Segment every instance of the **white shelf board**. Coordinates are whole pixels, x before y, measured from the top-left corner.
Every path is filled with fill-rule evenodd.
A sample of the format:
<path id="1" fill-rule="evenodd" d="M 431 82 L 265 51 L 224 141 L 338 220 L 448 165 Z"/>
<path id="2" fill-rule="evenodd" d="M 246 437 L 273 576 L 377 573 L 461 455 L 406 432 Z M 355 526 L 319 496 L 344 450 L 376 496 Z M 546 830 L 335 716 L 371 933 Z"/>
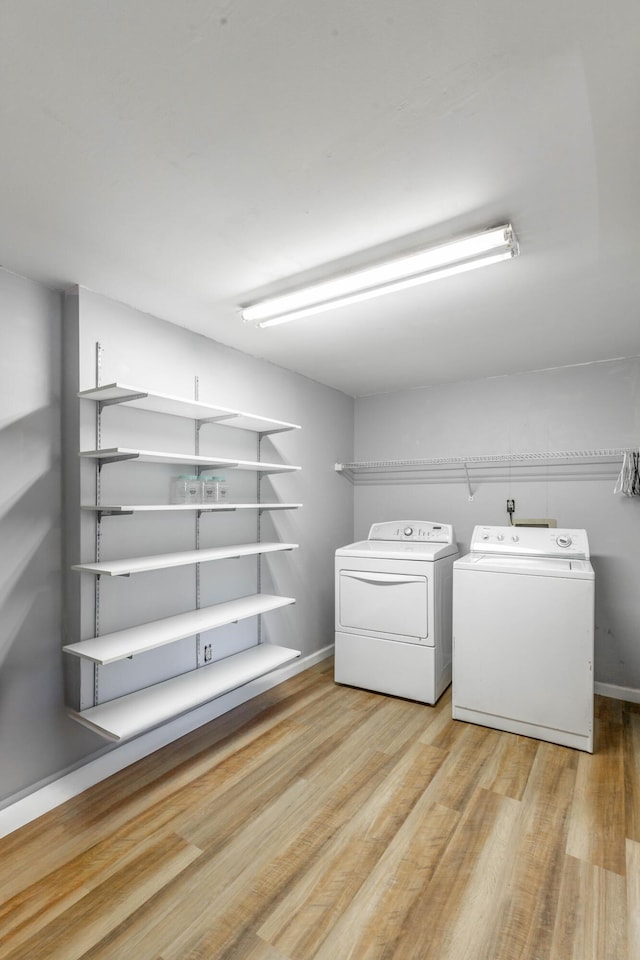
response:
<path id="1" fill-rule="evenodd" d="M 139 557 L 73 565 L 72 570 L 98 575 L 115 576 L 127 576 L 131 574 L 204 562 L 298 549 L 298 544 L 275 542 L 262 542 L 233 545 Z"/>
<path id="2" fill-rule="evenodd" d="M 80 712 L 70 711 L 73 718 L 108 739 L 118 741 L 129 739 L 241 686 L 299 657 L 300 651 L 270 644 L 262 644 L 190 672 Z"/>
<path id="3" fill-rule="evenodd" d="M 267 473 L 278 473 L 298 471 L 300 467 L 296 465 L 271 463 L 264 461 L 248 461 L 216 457 L 206 457 L 182 453 L 143 450 L 123 447 L 114 447 L 80 452 L 80 457 L 98 460 L 129 459 L 134 459 L 138 462 L 150 462 L 172 464 L 190 464 L 205 468 L 214 468 L 223 467 Z"/>
<path id="4" fill-rule="evenodd" d="M 64 646 L 63 651 L 102 665 L 124 659 L 202 632 L 295 603 L 293 598 L 261 594 L 256 594 L 131 627 L 115 632 Z"/>
<path id="5" fill-rule="evenodd" d="M 297 509 L 302 507 L 302 503 L 256 502 L 250 503 L 228 503 L 206 504 L 202 503 L 188 504 L 148 504 L 126 505 L 87 504 L 80 506 L 82 510 L 107 513 L 122 514 L 136 512 L 163 511 L 192 511 L 199 510 L 205 512 L 239 510 L 243 509 L 280 510 Z"/>
<path id="6" fill-rule="evenodd" d="M 149 411 L 200 420 L 215 420 L 225 425 L 261 433 L 269 433 L 300 429 L 300 425 L 198 401 L 181 398 L 166 394 L 151 392 L 141 388 L 116 382 L 111 384 L 79 392 L 80 398 L 109 403 L 126 403 L 130 406 Z"/>

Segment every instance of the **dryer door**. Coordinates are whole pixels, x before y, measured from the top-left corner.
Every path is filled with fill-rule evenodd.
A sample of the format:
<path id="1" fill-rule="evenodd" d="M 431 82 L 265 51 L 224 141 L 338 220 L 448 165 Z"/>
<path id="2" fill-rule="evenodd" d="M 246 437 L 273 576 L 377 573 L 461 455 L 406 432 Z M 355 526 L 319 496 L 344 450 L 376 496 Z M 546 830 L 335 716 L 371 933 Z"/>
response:
<path id="1" fill-rule="evenodd" d="M 345 561 L 349 566 L 336 570 L 336 630 L 415 643 L 432 643 L 429 627 L 429 580 L 425 572 L 416 572 L 405 564 L 398 567 L 390 561 Z"/>

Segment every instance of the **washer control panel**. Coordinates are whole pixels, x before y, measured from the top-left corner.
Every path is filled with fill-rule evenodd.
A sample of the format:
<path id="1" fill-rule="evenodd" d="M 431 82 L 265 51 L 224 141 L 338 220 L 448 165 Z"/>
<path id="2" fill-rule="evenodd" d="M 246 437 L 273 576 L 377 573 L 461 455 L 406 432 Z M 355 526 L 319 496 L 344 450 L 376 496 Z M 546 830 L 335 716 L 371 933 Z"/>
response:
<path id="1" fill-rule="evenodd" d="M 567 557 L 573 559 L 589 559 L 590 555 L 587 533 L 582 529 L 537 528 L 505 526 L 476 526 L 473 532 L 470 551 L 488 554 L 498 554 L 539 557 Z"/>
<path id="2" fill-rule="evenodd" d="M 415 542 L 454 543 L 453 525 L 427 521 L 402 520 L 373 524 L 370 529 L 368 539 L 373 540 Z"/>

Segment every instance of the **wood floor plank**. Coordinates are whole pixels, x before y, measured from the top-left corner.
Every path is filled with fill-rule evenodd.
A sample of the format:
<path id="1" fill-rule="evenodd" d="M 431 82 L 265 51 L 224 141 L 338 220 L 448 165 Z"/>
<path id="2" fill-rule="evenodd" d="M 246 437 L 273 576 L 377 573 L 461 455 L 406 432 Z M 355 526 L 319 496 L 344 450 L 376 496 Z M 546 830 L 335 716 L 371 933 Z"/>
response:
<path id="1" fill-rule="evenodd" d="M 547 743 L 540 743 L 521 805 L 519 830 L 510 854 L 509 871 L 505 877 L 504 891 L 497 904 L 492 917 L 492 933 L 486 940 L 486 960 L 510 960 L 514 957 L 547 957 L 551 948 L 551 940 L 558 909 L 559 893 L 576 778 L 576 764 L 575 751 Z"/>
<path id="2" fill-rule="evenodd" d="M 4 960 L 73 960 L 78 960 L 115 925 L 131 914 L 201 855 L 201 851 L 177 837 L 169 835 L 144 851 L 38 932 L 13 948 L 10 939 L 3 942 L 1 955 Z"/>
<path id="3" fill-rule="evenodd" d="M 244 943 L 243 948 L 242 960 L 292 960 L 289 956 L 281 953 L 272 946 L 266 943 L 258 937 L 252 937 L 248 942 Z"/>
<path id="4" fill-rule="evenodd" d="M 558 907 L 553 934 L 550 960 L 627 960 L 626 900 L 626 883 L 623 877 L 571 857 L 566 857 L 562 869 L 562 877 Z"/>
<path id="5" fill-rule="evenodd" d="M 571 782 L 563 773 L 564 767 L 558 755 L 551 757 L 551 764 L 541 764 L 538 757 L 528 785 L 528 797 L 520 802 L 480 788 L 474 791 L 465 806 L 462 819 L 431 881 L 416 899 L 406 919 L 405 928 L 392 955 L 399 960 L 404 957 L 436 957 L 440 960 L 460 960 L 463 956 L 479 960 L 513 960 L 520 957 L 545 956 L 544 920 L 551 907 L 555 893 L 553 881 L 556 850 L 564 848 L 565 836 L 556 836 L 552 814 L 560 787 L 569 803 Z M 549 842 L 543 842 L 545 829 Z M 537 882 L 537 870 L 542 878 Z"/>
<path id="6" fill-rule="evenodd" d="M 628 951 L 628 960 L 640 960 L 640 843 L 627 839 L 626 846 L 627 880 L 626 923 L 626 928 Z"/>
<path id="7" fill-rule="evenodd" d="M 449 749 L 447 758 L 438 772 L 431 789 L 431 800 L 457 810 L 462 810 L 472 793 L 477 787 L 477 782 L 486 765 L 490 762 L 499 743 L 501 734 L 488 728 L 470 724 L 462 724 L 451 721 L 457 728 L 455 736 L 455 749 Z M 441 743 L 450 741 L 440 738 L 433 744 L 443 750 Z"/>
<path id="8" fill-rule="evenodd" d="M 376 792 L 328 843 L 290 893 L 275 904 L 273 911 L 264 910 L 265 918 L 257 933 L 289 956 L 312 956 L 343 914 L 395 839 L 410 819 L 421 819 L 413 816 L 429 784 L 443 760 L 443 752 L 417 742 L 390 771 Z"/>
<path id="9" fill-rule="evenodd" d="M 337 773 L 345 773 L 355 757 L 368 752 L 375 753 L 387 753 L 391 761 L 398 746 L 397 730 L 393 722 L 398 713 L 404 713 L 406 701 L 388 697 L 378 697 L 372 694 L 367 714 L 358 718 L 357 723 L 352 723 L 349 735 L 346 739 L 336 743 L 336 749 L 320 756 L 310 764 L 304 775 L 310 779 L 319 781 L 324 780 L 332 781 Z M 409 715 L 416 717 L 412 710 Z"/>
<path id="10" fill-rule="evenodd" d="M 597 695 L 594 698 L 594 715 L 597 722 L 604 722 L 621 724 L 629 706 L 623 701 Z"/>
<path id="11" fill-rule="evenodd" d="M 257 937 L 252 937 L 250 943 L 246 943 L 244 948 L 246 952 L 243 955 L 242 960 L 291 960 L 291 958 L 277 951 L 274 947 Z M 165 960 L 164 956 L 156 959 L 159 960 Z M 226 960 L 231 960 L 228 956 Z"/>
<path id="12" fill-rule="evenodd" d="M 434 879 L 412 911 L 405 931 L 396 946 L 394 957 L 403 957 L 410 948 L 416 956 L 428 945 L 429 952 L 442 958 L 479 957 L 486 955 L 482 945 L 491 929 L 491 920 L 495 905 L 501 896 L 503 881 L 508 869 L 520 811 L 518 804 L 508 798 L 495 799 L 478 790 L 469 806 L 470 819 L 465 820 L 459 835 L 452 841 Z M 420 906 L 433 908 L 432 895 L 441 900 L 443 893 L 443 882 L 450 885 L 451 893 L 446 903 L 451 904 L 451 896 L 456 897 L 457 908 L 454 913 L 447 909 L 426 936 L 420 930 L 418 919 Z M 472 824 L 474 843 L 480 841 L 476 857 L 468 858 L 468 846 Z"/>
<path id="13" fill-rule="evenodd" d="M 625 782 L 625 837 L 640 843 L 640 712 L 625 711 L 623 725 L 623 738 Z"/>
<path id="14" fill-rule="evenodd" d="M 625 861 L 625 773 L 622 726 L 604 721 L 600 723 L 598 750 L 594 755 L 580 753 L 575 796 L 572 809 L 571 825 L 566 852 L 570 855 L 624 876 L 626 868 Z"/>
<path id="15" fill-rule="evenodd" d="M 199 916 L 194 917 L 188 929 L 177 938 L 166 952 L 166 960 L 203 960 L 217 954 L 227 955 L 237 941 L 249 934 L 262 920 L 265 912 L 277 898 L 284 896 L 301 880 L 332 837 L 355 816 L 373 790 L 379 790 L 394 762 L 383 753 L 372 756 L 360 753 L 354 756 L 349 767 L 339 771 L 333 781 L 322 782 L 324 789 L 320 790 L 318 780 L 307 781 L 307 787 L 316 794 L 307 800 L 304 818 L 283 823 L 259 857 L 255 855 L 248 875 L 245 869 L 221 891 L 206 920 Z"/>
<path id="16" fill-rule="evenodd" d="M 376 749 L 391 754 L 406 748 L 417 739 L 421 737 L 433 720 L 435 708 L 429 705 L 422 704 L 391 697 L 382 698 L 378 695 L 372 695 L 377 697 L 378 705 L 375 712 L 379 712 L 381 699 L 388 708 L 386 713 L 383 727 L 377 733 Z"/>
<path id="17" fill-rule="evenodd" d="M 314 791 L 308 783 L 299 781 L 274 803 L 269 805 L 250 827 L 215 853 L 205 853 L 177 878 L 171 886 L 162 890 L 123 922 L 116 926 L 84 956 L 81 960 L 117 960 L 130 955 L 139 960 L 157 960 L 158 956 L 170 955 L 174 941 L 183 935 L 187 938 L 193 930 L 212 929 L 218 931 L 222 942 L 226 931 L 218 929 L 218 910 L 231 887 L 235 893 L 240 876 L 244 897 L 252 897 L 252 874 L 276 856 L 291 832 L 289 822 L 298 823 L 307 809 L 313 809 Z M 217 954 L 212 950 L 211 958 Z"/>
<path id="18" fill-rule="evenodd" d="M 503 733 L 491 758 L 484 767 L 479 779 L 479 785 L 505 796 L 520 800 L 524 794 L 538 750 L 538 741 L 526 737 Z"/>
<path id="19" fill-rule="evenodd" d="M 315 764 L 328 755 L 335 756 L 339 747 L 349 736 L 353 724 L 348 711 L 342 711 L 329 721 L 310 730 L 289 732 L 288 750 L 268 754 L 261 750 L 261 740 L 255 744 L 257 752 L 250 757 L 231 758 L 216 770 L 216 783 L 212 785 L 209 794 L 197 808 L 188 811 L 176 822 L 176 829 L 187 839 L 203 849 L 220 844 L 249 822 L 267 803 L 276 801 L 297 779 L 304 778 Z M 231 765 L 233 776 L 228 776 L 227 767 Z M 236 759 L 242 760 L 245 766 L 238 766 Z"/>
<path id="20" fill-rule="evenodd" d="M 137 862 L 147 850 L 152 854 L 158 842 L 151 834 L 138 842 L 129 830 L 123 830 L 93 846 L 38 882 L 31 885 L 12 898 L 0 904 L 0 928 L 2 935 L 0 946 L 0 958 L 5 950 L 12 949 L 52 922 L 98 886 Z"/>
<path id="21" fill-rule="evenodd" d="M 338 956 L 347 960 L 386 960 L 390 958 L 442 958 L 455 955 L 447 953 L 452 931 L 452 920 L 466 897 L 482 852 L 494 848 L 492 838 L 495 832 L 504 831 L 506 822 L 510 825 L 517 808 L 516 802 L 484 790 L 477 790 L 462 815 L 437 803 L 428 807 L 411 832 L 407 831 L 383 861 L 316 955 L 314 960 L 329 960 Z"/>
<path id="22" fill-rule="evenodd" d="M 418 816 L 411 815 L 399 830 L 388 848 L 347 905 L 336 917 L 335 923 L 323 929 L 323 937 L 317 937 L 315 929 L 310 929 L 306 939 L 299 916 L 295 916 L 291 924 L 282 926 L 275 943 L 290 957 L 306 956 L 328 960 L 335 957 L 355 959 L 385 956 L 400 934 L 406 916 L 419 891 L 427 884 L 460 817 L 456 812 L 438 805 L 423 803 Z M 272 931 L 277 916 L 273 915 L 260 930 L 263 937 Z M 320 906 L 326 911 L 326 903 L 320 902 Z M 337 891 L 333 899 L 337 904 Z"/>
<path id="23" fill-rule="evenodd" d="M 221 955 L 245 929 L 246 923 L 260 906 L 262 897 L 273 897 L 278 890 L 286 890 L 294 877 L 306 869 L 312 853 L 326 842 L 326 832 L 333 834 L 361 805 L 364 796 L 381 782 L 391 762 L 386 755 L 356 758 L 351 769 L 338 776 L 325 794 L 315 783 L 299 781 L 279 799 L 266 807 L 262 814 L 248 824 L 248 829 L 206 854 L 179 878 L 169 893 L 160 895 L 112 934 L 87 956 L 86 960 L 118 960 L 131 944 L 135 945 L 136 960 L 153 960 L 161 950 L 168 960 L 177 957 L 184 960 L 192 949 L 206 957 Z"/>
<path id="24" fill-rule="evenodd" d="M 464 736 L 465 729 L 468 725 L 462 722 L 452 721 L 451 689 L 449 686 L 432 709 L 432 714 L 421 737 L 422 742 L 430 744 L 445 750 L 450 750 L 460 737 Z"/>

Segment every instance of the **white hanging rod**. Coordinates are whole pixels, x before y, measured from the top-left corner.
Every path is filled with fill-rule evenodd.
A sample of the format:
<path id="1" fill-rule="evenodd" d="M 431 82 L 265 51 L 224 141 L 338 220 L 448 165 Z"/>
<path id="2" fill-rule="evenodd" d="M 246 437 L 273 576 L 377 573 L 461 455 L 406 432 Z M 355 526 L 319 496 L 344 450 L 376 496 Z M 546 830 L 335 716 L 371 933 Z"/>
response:
<path id="1" fill-rule="evenodd" d="M 352 473 L 369 470 L 407 470 L 450 465 L 459 465 L 503 463 L 545 463 L 553 461 L 591 461 L 607 459 L 621 459 L 631 448 L 616 448 L 574 451 L 555 451 L 512 453 L 507 454 L 476 456 L 435 457 L 418 459 L 359 461 L 348 463 L 335 463 L 336 472 Z"/>

